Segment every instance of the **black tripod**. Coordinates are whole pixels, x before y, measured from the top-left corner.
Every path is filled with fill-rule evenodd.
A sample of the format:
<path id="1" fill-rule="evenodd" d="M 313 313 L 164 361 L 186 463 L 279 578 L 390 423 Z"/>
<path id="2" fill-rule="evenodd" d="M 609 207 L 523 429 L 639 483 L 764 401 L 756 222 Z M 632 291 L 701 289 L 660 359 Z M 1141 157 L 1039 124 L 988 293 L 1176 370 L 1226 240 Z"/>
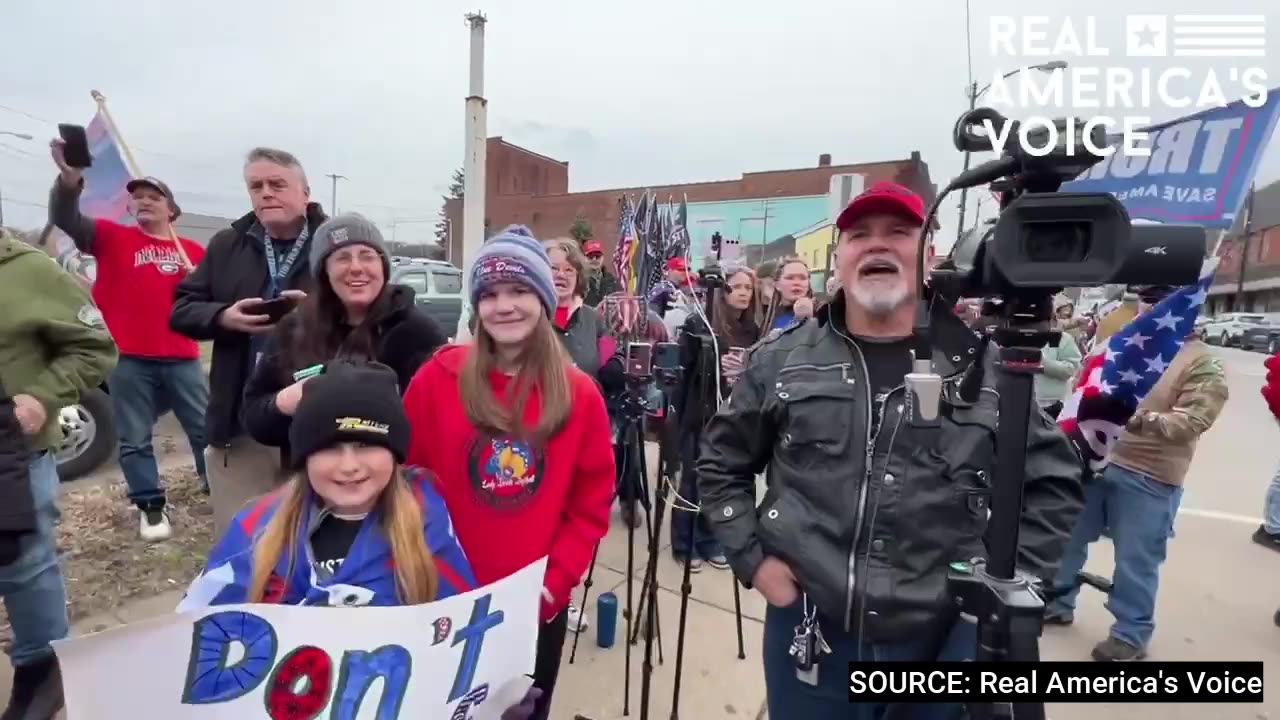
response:
<path id="1" fill-rule="evenodd" d="M 1000 309 L 1005 322 L 992 333 L 999 353 L 995 364 L 999 394 L 995 468 L 993 474 L 991 512 L 986 537 L 990 558 L 952 564 L 947 586 L 954 605 L 936 618 L 932 651 L 923 660 L 936 660 L 961 612 L 977 617 L 978 641 L 975 656 L 977 662 L 1038 662 L 1045 601 L 1038 580 L 1016 568 L 1028 431 L 1034 407 L 1034 375 L 1042 370 L 1040 349 L 1050 342 L 1057 343 L 1059 333 L 1037 329 L 1046 325 L 1051 314 L 1049 296 L 1011 296 Z M 1044 720 L 1044 704 L 1032 702 L 1003 704 L 967 703 L 970 720 L 1009 718 L 1013 720 Z M 979 399 L 986 347 L 985 343 L 974 361 L 973 371 L 961 386 L 961 397 L 970 403 Z M 882 720 L 905 718 L 910 704 L 896 703 L 887 707 Z"/>
<path id="2" fill-rule="evenodd" d="M 672 702 L 671 720 L 678 720 L 684 645 L 688 606 L 691 593 L 692 558 L 696 551 L 697 529 L 698 521 L 696 517 L 689 526 L 688 551 L 685 555 L 681 588 L 681 606 L 678 627 L 677 650 Z M 718 406 L 716 394 L 717 388 L 716 380 L 719 376 L 719 361 L 709 335 L 689 338 L 694 342 L 697 361 L 694 372 L 696 377 L 700 378 L 703 397 L 692 400 L 700 403 L 706 419 L 708 411 L 713 413 Z M 733 589 L 738 650 L 738 659 L 745 659 L 740 590 L 737 580 L 731 574 L 730 581 Z M 706 317 L 709 323 L 714 314 L 713 288 L 708 288 L 706 307 Z M 673 507 L 673 511 L 700 513 L 700 508 L 690 503 L 677 492 L 676 496 L 690 507 Z"/>
<path id="3" fill-rule="evenodd" d="M 649 494 L 647 462 L 644 450 L 644 421 L 643 389 L 650 381 L 649 376 L 635 376 L 628 374 L 627 389 L 622 398 L 620 437 L 623 449 L 622 456 L 623 465 L 620 469 L 618 494 L 623 503 L 635 501 L 643 507 L 650 548 L 652 552 L 653 539 L 661 522 L 661 501 L 658 502 L 658 514 L 654 516 Z M 633 619 L 638 614 L 635 610 L 634 575 L 636 524 L 628 521 L 628 552 L 626 573 L 627 595 L 623 615 L 626 621 L 626 630 L 623 639 L 625 644 L 624 697 L 623 716 L 629 715 L 631 651 Z M 588 593 L 592 585 L 599 548 L 597 543 L 583 587 L 582 607 L 585 611 Z M 581 632 L 581 614 L 569 661 L 570 665 L 574 662 Z M 658 616 L 655 608 L 650 615 L 652 623 L 657 626 Z M 632 461 L 638 465 L 638 472 L 629 472 Z M 646 669 L 645 678 L 646 683 L 651 669 Z M 659 636 L 659 654 L 661 663 L 661 641 Z M 644 587 L 642 583 L 641 602 L 643 603 Z M 660 457 L 660 473 L 663 468 Z"/>

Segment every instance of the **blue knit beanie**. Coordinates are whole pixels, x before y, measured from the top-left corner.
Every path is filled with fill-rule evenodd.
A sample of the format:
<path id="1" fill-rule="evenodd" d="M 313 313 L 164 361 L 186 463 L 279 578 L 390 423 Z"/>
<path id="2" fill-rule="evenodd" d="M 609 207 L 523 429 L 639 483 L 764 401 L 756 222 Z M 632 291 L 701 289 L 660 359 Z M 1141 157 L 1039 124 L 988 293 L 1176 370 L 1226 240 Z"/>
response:
<path id="1" fill-rule="evenodd" d="M 470 271 L 472 308 L 477 307 L 482 292 L 498 283 L 511 282 L 524 284 L 534 291 L 542 302 L 549 318 L 553 317 L 557 303 L 550 260 L 543 246 L 525 225 L 510 225 L 492 238 L 482 247 Z"/>

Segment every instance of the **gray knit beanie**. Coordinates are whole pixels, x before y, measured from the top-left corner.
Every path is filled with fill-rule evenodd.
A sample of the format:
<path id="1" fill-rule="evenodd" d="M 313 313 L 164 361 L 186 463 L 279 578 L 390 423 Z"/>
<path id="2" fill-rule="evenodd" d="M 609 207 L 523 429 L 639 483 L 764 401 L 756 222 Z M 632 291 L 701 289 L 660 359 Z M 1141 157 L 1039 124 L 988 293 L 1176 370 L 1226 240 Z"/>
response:
<path id="1" fill-rule="evenodd" d="M 512 224 L 490 239 L 482 248 L 470 270 L 470 300 L 473 308 L 477 307 L 481 293 L 487 288 L 499 283 L 512 282 L 524 284 L 534 291 L 542 302 L 549 318 L 553 317 L 557 304 L 550 260 L 543 246 L 526 226 Z"/>
<path id="2" fill-rule="evenodd" d="M 383 237 L 376 225 L 358 213 L 345 213 L 328 219 L 315 230 L 310 245 L 310 264 L 313 276 L 319 275 L 327 258 L 340 248 L 352 245 L 365 245 L 377 251 L 382 258 L 384 274 L 384 281 L 389 281 L 391 262 L 385 246 Z"/>

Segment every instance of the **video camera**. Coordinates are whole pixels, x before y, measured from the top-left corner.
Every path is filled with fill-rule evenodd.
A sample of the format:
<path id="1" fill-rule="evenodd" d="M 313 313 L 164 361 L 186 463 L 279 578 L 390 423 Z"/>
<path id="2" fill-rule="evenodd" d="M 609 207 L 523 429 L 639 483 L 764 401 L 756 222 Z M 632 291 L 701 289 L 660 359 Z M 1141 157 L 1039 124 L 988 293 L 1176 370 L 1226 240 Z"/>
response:
<path id="1" fill-rule="evenodd" d="M 656 376 L 661 384 L 673 384 L 680 369 L 680 352 L 678 343 L 662 342 L 655 345 L 644 342 L 628 342 L 625 366 L 625 374 L 628 381 L 640 384 L 646 384 Z"/>
<path id="2" fill-rule="evenodd" d="M 1090 287 L 1108 284 L 1185 285 L 1197 281 L 1206 251 L 1207 235 L 1202 227 L 1181 225 L 1132 225 L 1126 208 L 1110 193 L 1059 192 L 1059 188 L 1108 156 L 1096 150 L 1108 146 L 1103 128 L 1096 125 L 1086 138 L 1085 122 L 1059 120 L 1054 124 L 1058 141 L 1042 155 L 1032 154 L 1023 146 L 1046 148 L 1052 138 L 1046 126 L 1027 132 L 1025 144 L 1012 140 L 1020 134 L 1019 125 L 989 108 L 978 108 L 959 117 L 952 136 L 957 149 L 968 152 L 993 151 L 991 135 L 974 132 L 985 123 L 990 131 L 1010 137 L 1003 156 L 958 175 L 943 193 L 988 183 L 1001 194 L 1001 211 L 993 227 L 967 230 L 950 253 L 930 274 L 930 286 L 950 297 L 982 297 L 1019 295 L 1050 295 L 1066 287 Z"/>

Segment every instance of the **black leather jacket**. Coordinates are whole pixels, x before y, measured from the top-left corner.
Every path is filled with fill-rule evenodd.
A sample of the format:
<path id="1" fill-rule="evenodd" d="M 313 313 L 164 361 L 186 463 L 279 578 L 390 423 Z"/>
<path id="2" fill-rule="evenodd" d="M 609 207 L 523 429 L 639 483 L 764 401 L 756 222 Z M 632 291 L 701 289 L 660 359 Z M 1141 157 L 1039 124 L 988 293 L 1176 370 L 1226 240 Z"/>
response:
<path id="1" fill-rule="evenodd" d="M 896 642 L 925 631 L 948 602 L 945 586 L 949 563 L 986 555 L 984 544 L 994 462 L 998 399 L 993 351 L 984 355 L 986 368 L 976 402 L 965 402 L 958 390 L 977 356 L 979 339 L 940 302 L 933 305 L 934 368 L 944 379 L 942 428 L 917 431 L 902 421 L 903 388 L 890 392 L 877 434 L 870 435 L 872 405 L 865 361 L 844 330 L 842 293 L 810 320 L 773 333 L 754 348 L 729 400 L 705 428 L 698 468 L 702 507 L 738 578 L 747 586 L 766 554 L 784 559 L 823 618 L 866 642 Z M 1017 566 L 1041 578 L 1051 579 L 1083 501 L 1081 464 L 1067 437 L 1039 409 L 1032 409 Z M 770 485 L 759 508 L 755 503 L 755 475 L 767 471 Z"/>

